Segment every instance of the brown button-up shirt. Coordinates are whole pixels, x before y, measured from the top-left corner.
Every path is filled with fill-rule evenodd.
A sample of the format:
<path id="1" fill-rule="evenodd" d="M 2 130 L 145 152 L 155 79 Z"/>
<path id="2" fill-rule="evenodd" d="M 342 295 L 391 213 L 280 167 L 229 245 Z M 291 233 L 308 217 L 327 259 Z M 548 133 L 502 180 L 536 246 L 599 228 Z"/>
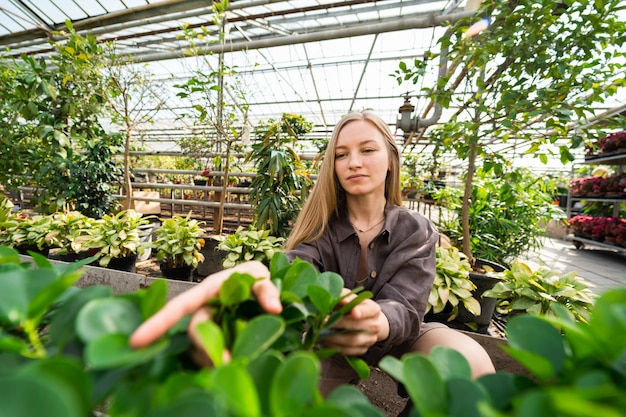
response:
<path id="1" fill-rule="evenodd" d="M 395 346 L 415 340 L 419 334 L 427 305 L 427 301 L 435 276 L 435 246 L 438 239 L 438 233 L 431 221 L 418 213 L 403 207 L 387 206 L 385 210 L 385 220 L 384 227 L 368 246 L 368 278 L 363 285 L 373 293 L 373 299 L 378 303 L 389 322 L 390 331 L 388 339 L 374 345 L 366 355 L 378 358 Z M 346 216 L 332 218 L 322 236 L 317 241 L 301 243 L 287 254 L 291 261 L 297 257 L 313 264 L 319 272 L 331 271 L 343 276 L 345 287 L 351 289 L 356 287 L 358 265 L 361 253 L 358 235 Z"/>

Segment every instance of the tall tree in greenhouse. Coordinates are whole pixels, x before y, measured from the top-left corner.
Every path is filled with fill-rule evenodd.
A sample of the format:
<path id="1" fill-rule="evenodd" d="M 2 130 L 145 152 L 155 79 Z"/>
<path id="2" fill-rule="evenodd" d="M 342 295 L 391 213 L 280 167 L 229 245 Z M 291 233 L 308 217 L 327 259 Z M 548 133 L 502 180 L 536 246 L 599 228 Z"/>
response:
<path id="1" fill-rule="evenodd" d="M 582 146 L 584 139 L 604 134 L 597 131 L 625 121 L 613 118 L 601 125 L 588 122 L 597 118 L 594 108 L 626 85 L 624 59 L 626 55 L 626 24 L 617 14 L 626 9 L 626 3 L 618 1 L 519 1 L 492 0 L 483 2 L 476 18 L 460 21 L 451 28 L 451 36 L 442 37 L 438 42 L 441 48 L 449 50 L 450 70 L 436 85 L 425 90 L 433 101 L 456 110 L 448 121 L 435 127 L 440 149 L 455 151 L 458 158 L 468 161 L 461 219 L 463 252 L 472 259 L 470 222 L 468 217 L 472 184 L 476 163 L 482 162 L 483 171 L 499 177 L 509 163 L 494 143 L 514 146 L 546 163 L 550 154 L 556 148 L 562 163 L 574 160 L 571 150 Z M 417 58 L 412 65 L 402 62 L 396 74 L 399 81 L 419 83 L 426 63 Z M 488 19 L 490 26 L 474 36 L 464 36 L 468 28 L 481 18 Z"/>
<path id="2" fill-rule="evenodd" d="M 211 132 L 207 132 L 207 138 L 201 142 L 208 143 L 213 142 L 214 148 L 217 152 L 215 159 L 217 167 L 224 171 L 220 196 L 218 216 L 214 221 L 214 231 L 218 234 L 222 234 L 226 192 L 229 180 L 230 160 L 233 147 L 240 142 L 248 130 L 247 121 L 248 107 L 242 83 L 229 81 L 237 76 L 236 70 L 225 63 L 223 53 L 219 55 L 217 65 L 213 65 L 210 60 L 211 55 L 204 55 L 203 46 L 217 42 L 223 45 L 226 20 L 224 12 L 229 3 L 225 0 L 221 2 L 213 2 L 213 23 L 218 29 L 218 39 L 213 39 L 214 35 L 206 28 L 202 27 L 197 31 L 188 28 L 184 28 L 186 38 L 189 42 L 189 47 L 184 54 L 196 58 L 196 66 L 191 70 L 192 76 L 183 84 L 174 85 L 179 91 L 176 96 L 190 101 L 194 117 L 200 128 L 210 127 Z M 223 151 L 224 159 L 220 158 Z"/>
<path id="3" fill-rule="evenodd" d="M 151 81 L 152 76 L 144 66 L 140 66 L 131 62 L 130 58 L 116 57 L 115 50 L 111 48 L 110 55 L 111 59 L 107 74 L 108 80 L 111 84 L 110 89 L 111 93 L 106 97 L 113 113 L 113 121 L 122 127 L 124 135 L 124 183 L 125 197 L 123 205 L 124 209 L 134 209 L 133 192 L 131 181 L 130 162 L 131 139 L 134 131 L 138 126 L 152 122 L 154 118 L 165 102 L 165 94 L 160 90 L 160 86 Z"/>
<path id="4" fill-rule="evenodd" d="M 19 58 L 2 60 L 3 75 L 11 78 L 10 82 L 2 85 L 2 128 L 6 135 L 2 140 L 7 145 L 2 154 L 1 162 L 3 182 L 14 188 L 21 185 L 32 185 L 36 191 L 36 202 L 40 211 L 55 211 L 62 207 L 76 209 L 90 216 L 98 217 L 114 209 L 118 205 L 114 195 L 114 185 L 119 182 L 121 172 L 115 158 L 118 151 L 119 137 L 105 132 L 99 119 L 104 113 L 104 106 L 107 89 L 102 72 L 104 58 L 103 47 L 93 36 L 83 37 L 77 34 L 68 21 L 67 32 L 56 34 L 63 40 L 50 42 L 54 50 L 49 62 L 25 56 Z"/>

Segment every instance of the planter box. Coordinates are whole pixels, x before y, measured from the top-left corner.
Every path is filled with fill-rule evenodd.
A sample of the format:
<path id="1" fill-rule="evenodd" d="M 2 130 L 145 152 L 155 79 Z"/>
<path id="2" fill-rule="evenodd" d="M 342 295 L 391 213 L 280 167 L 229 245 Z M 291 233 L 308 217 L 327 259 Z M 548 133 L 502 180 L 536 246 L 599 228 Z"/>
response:
<path id="1" fill-rule="evenodd" d="M 152 282 L 162 278 L 147 277 L 141 274 L 119 271 L 105 268 L 90 266 L 84 266 L 85 272 L 81 278 L 75 285 L 81 288 L 97 285 L 102 285 L 111 287 L 116 295 L 135 291 L 150 286 Z M 179 294 L 191 288 L 196 283 L 182 281 L 166 280 L 168 285 L 168 293 L 167 298 L 170 299 Z M 23 261 L 32 261 L 31 256 L 21 255 Z M 66 262 L 51 260 L 49 261 L 54 264 L 63 264 Z"/>

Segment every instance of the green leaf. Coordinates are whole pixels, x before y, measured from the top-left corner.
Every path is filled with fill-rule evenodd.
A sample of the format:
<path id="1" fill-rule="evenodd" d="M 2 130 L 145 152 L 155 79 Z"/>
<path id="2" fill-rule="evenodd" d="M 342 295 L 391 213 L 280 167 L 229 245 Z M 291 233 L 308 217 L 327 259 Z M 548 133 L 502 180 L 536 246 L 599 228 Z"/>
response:
<path id="1" fill-rule="evenodd" d="M 350 365 L 356 372 L 359 378 L 362 380 L 369 378 L 370 374 L 370 368 L 368 364 L 362 359 L 358 357 L 352 356 L 345 356 L 345 358 Z"/>
<path id="2" fill-rule="evenodd" d="M 293 264 L 287 271 L 283 280 L 283 290 L 295 293 L 298 297 L 303 298 L 307 295 L 307 287 L 312 284 L 316 284 L 317 280 L 318 274 L 314 267 L 309 262 L 299 262 Z"/>
<path id="3" fill-rule="evenodd" d="M 216 368 L 212 375 L 213 388 L 220 398 L 225 400 L 233 415 L 239 417 L 257 417 L 262 415 L 260 402 L 253 379 L 242 364 L 235 363 L 230 364 Z"/>
<path id="4" fill-rule="evenodd" d="M 254 284 L 255 280 L 251 275 L 247 274 L 233 273 L 222 285 L 220 289 L 219 298 L 220 301 L 223 306 L 227 307 L 236 305 L 250 298 L 252 285 Z"/>
<path id="5" fill-rule="evenodd" d="M 448 415 L 452 417 L 482 417 L 483 415 L 479 409 L 479 403 L 488 402 L 490 398 L 483 386 L 470 379 L 465 379 L 453 378 L 446 382 L 449 396 L 448 411 Z"/>
<path id="6" fill-rule="evenodd" d="M 507 337 L 510 347 L 518 350 L 515 357 L 524 360 L 524 364 L 540 378 L 545 380 L 553 376 L 562 370 L 565 360 L 566 354 L 562 336 L 556 328 L 544 320 L 534 316 L 528 315 L 520 315 L 512 318 L 507 325 Z M 527 362 L 534 357 L 538 357 L 537 362 L 531 364 Z M 519 352 L 523 350 L 532 355 L 530 355 Z M 546 360 L 550 366 L 545 366 Z"/>
<path id="7" fill-rule="evenodd" d="M 268 382 L 273 380 L 275 374 L 283 362 L 283 357 L 277 351 L 267 351 L 262 354 L 251 361 L 248 365 L 248 370 L 256 386 L 262 410 L 264 415 L 270 415 L 270 394 L 271 384 Z"/>
<path id="8" fill-rule="evenodd" d="M 85 342 L 89 342 L 109 334 L 115 334 L 130 335 L 141 323 L 141 315 L 137 307 L 131 302 L 125 299 L 117 298 L 104 298 L 90 301 L 79 311 L 76 321 L 76 331 L 79 337 Z"/>
<path id="9" fill-rule="evenodd" d="M 142 294 L 140 305 L 142 320 L 146 320 L 157 312 L 165 305 L 167 298 L 167 281 L 163 279 L 159 279 L 152 282 L 152 284 Z"/>
<path id="10" fill-rule="evenodd" d="M 112 297 L 113 293 L 111 287 L 105 286 L 90 286 L 82 289 L 66 300 L 53 317 L 49 325 L 49 333 L 51 339 L 57 347 L 61 348 L 76 337 L 76 326 L 75 326 L 77 315 L 84 305 L 94 299 Z"/>
<path id="11" fill-rule="evenodd" d="M 313 403 L 314 399 L 318 393 L 317 388 L 320 375 L 320 366 L 316 357 L 311 353 L 299 351 L 289 356 L 276 372 L 275 376 L 271 383 L 270 396 L 270 403 L 271 415 L 277 417 L 289 417 L 299 415 L 299 411 Z"/>
<path id="12" fill-rule="evenodd" d="M 401 383 L 405 383 L 403 370 L 404 368 L 404 362 L 399 359 L 392 356 L 384 356 L 379 362 L 379 367 L 392 377 L 392 378 Z"/>
<path id="13" fill-rule="evenodd" d="M 87 415 L 86 411 L 81 409 L 81 402 L 74 391 L 54 378 L 47 375 L 35 375 L 29 376 L 14 375 L 6 377 L 0 377 L 0 408 L 3 415 L 19 417 L 36 416 L 81 417 Z"/>
<path id="14" fill-rule="evenodd" d="M 445 381 L 452 378 L 463 379 L 461 378 L 472 379 L 472 373 L 471 368 L 466 358 L 456 350 L 442 346 L 436 346 L 429 352 L 429 358 Z"/>
<path id="15" fill-rule="evenodd" d="M 281 317 L 266 314 L 255 317 L 251 320 L 240 334 L 238 334 L 232 349 L 232 354 L 233 358 L 242 358 L 244 357 L 252 359 L 264 352 L 282 335 L 285 329 L 285 324 Z"/>
<path id="16" fill-rule="evenodd" d="M 55 271 L 51 270 L 15 269 L 17 270 L 5 270 L 0 273 L 0 317 L 5 316 L 8 322 L 16 324 L 24 321 L 28 316 L 27 312 L 31 303 L 35 298 L 44 288 L 53 283 L 56 279 Z"/>
<path id="17" fill-rule="evenodd" d="M 214 321 L 206 321 L 197 325 L 196 329 L 199 339 L 212 362 L 214 366 L 218 367 L 222 365 L 225 349 L 226 349 L 224 336 L 220 327 Z"/>
<path id="18" fill-rule="evenodd" d="M 444 382 L 440 374 L 431 360 L 422 354 L 416 353 L 405 355 L 402 361 L 404 366 L 403 373 L 404 384 L 417 410 L 423 415 L 428 415 L 436 413 L 444 414 L 446 411 L 446 405 L 448 402 L 448 396 Z"/>
<path id="19" fill-rule="evenodd" d="M 310 285 L 307 289 L 307 293 L 311 301 L 315 307 L 318 311 L 320 315 L 325 316 L 329 314 L 332 310 L 334 306 L 333 302 L 333 298 L 331 294 L 326 289 L 321 287 L 317 285 Z"/>
<path id="20" fill-rule="evenodd" d="M 88 343 L 85 352 L 85 360 L 89 367 L 97 370 L 101 369 L 118 368 L 137 365 L 148 362 L 167 348 L 169 342 L 165 339 L 160 339 L 147 347 L 140 349 L 134 349 L 130 347 L 128 340 L 128 336 L 123 334 L 106 334 Z"/>

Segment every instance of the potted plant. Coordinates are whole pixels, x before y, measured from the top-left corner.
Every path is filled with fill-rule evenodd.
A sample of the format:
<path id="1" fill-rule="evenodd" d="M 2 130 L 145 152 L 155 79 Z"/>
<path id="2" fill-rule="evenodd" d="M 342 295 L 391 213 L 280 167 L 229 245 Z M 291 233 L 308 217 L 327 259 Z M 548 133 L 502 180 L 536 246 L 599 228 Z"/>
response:
<path id="1" fill-rule="evenodd" d="M 465 254 L 460 252 L 458 248 L 450 246 L 451 247 L 436 247 L 436 277 L 428 301 L 425 320 L 445 322 L 450 326 L 459 329 L 476 331 L 480 333 L 486 333 L 495 311 L 496 299 L 484 297 L 484 292 L 494 286 L 499 280 L 499 275 L 488 265 L 482 265 L 485 270 L 482 274 L 475 273 Z"/>
<path id="2" fill-rule="evenodd" d="M 506 316 L 524 313 L 555 317 L 564 307 L 575 320 L 587 322 L 590 318 L 589 312 L 593 305 L 593 294 L 588 283 L 574 271 L 563 274 L 545 267 L 541 267 L 534 271 L 524 262 L 517 261 L 507 270 L 502 273 L 501 281 L 492 288 L 484 293 L 485 297 L 498 298 L 497 310 Z M 562 307 L 554 307 L 558 304 Z"/>
<path id="3" fill-rule="evenodd" d="M 281 251 L 285 239 L 281 237 L 270 236 L 270 230 L 258 230 L 254 225 L 250 225 L 246 230 L 241 225 L 236 232 L 225 237 L 221 237 L 217 249 L 226 252 L 227 254 L 222 263 L 224 268 L 229 268 L 245 261 L 256 260 L 263 262 L 268 265 L 275 253 Z"/>
<path id="4" fill-rule="evenodd" d="M 149 220 L 139 213 L 132 209 L 121 211 L 113 215 L 105 215 L 101 218 L 94 221 L 93 226 L 93 239 L 91 243 L 91 247 L 98 248 L 98 264 L 103 267 L 107 267 L 131 272 L 135 272 L 135 265 L 138 254 L 142 246 L 141 226 L 149 224 Z"/>
<path id="5" fill-rule="evenodd" d="M 166 278 L 190 281 L 192 277 L 193 270 L 204 260 L 204 256 L 200 251 L 204 244 L 204 239 L 199 237 L 205 232 L 200 228 L 200 222 L 191 218 L 191 211 L 186 217 L 178 216 L 162 220 L 161 226 L 155 230 L 156 238 L 151 247 L 156 251 L 156 259 L 161 262 L 160 267 L 162 272 Z"/>
<path id="6" fill-rule="evenodd" d="M 11 236 L 12 244 L 21 254 L 27 254 L 31 251 L 38 252 L 47 257 L 51 246 L 51 241 L 55 234 L 51 229 L 52 218 L 48 215 L 36 215 L 30 216 L 24 214 L 14 218 L 13 226 L 11 229 Z"/>
<path id="7" fill-rule="evenodd" d="M 52 258 L 70 262 L 90 256 L 95 254 L 93 243 L 95 242 L 94 235 L 96 232 L 94 228 L 95 220 L 77 211 L 65 211 L 52 214 L 52 221 L 50 225 L 50 230 L 55 232 L 52 242 L 52 246 L 55 250 L 50 254 Z"/>

